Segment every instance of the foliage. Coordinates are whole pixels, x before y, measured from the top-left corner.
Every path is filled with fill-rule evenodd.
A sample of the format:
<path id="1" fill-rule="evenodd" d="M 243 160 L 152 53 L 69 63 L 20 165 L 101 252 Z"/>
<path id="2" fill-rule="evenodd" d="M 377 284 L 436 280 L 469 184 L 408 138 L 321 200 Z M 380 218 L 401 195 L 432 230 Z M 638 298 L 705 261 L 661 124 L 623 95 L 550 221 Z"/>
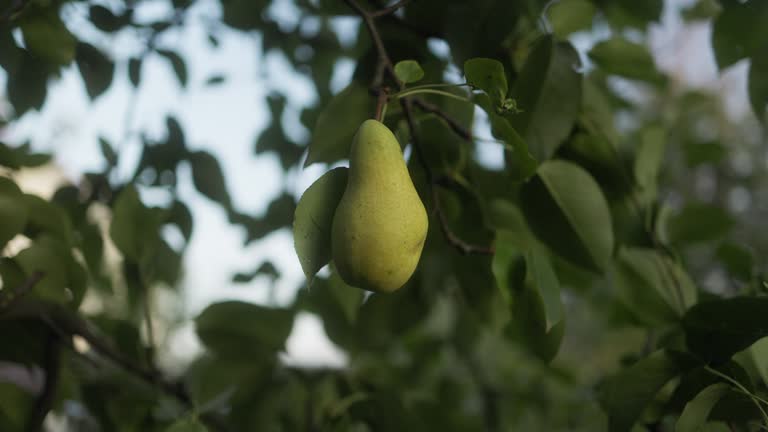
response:
<path id="1" fill-rule="evenodd" d="M 164 137 L 140 131 L 141 153 L 127 176 L 118 174 L 128 163 L 120 144 L 98 138 L 105 166 L 43 197 L 19 187 L 21 175 L 52 160 L 25 142 L 0 144 L 0 431 L 34 431 L 59 419 L 76 431 L 388 431 L 392 430 L 753 431 L 768 428 L 768 309 L 764 259 L 768 246 L 762 227 L 765 190 L 764 146 L 768 119 L 768 1 L 699 0 L 681 12 L 684 19 L 712 24 L 712 51 L 721 72 L 745 60 L 749 67 L 746 89 L 754 118 L 732 118 L 715 94 L 687 89 L 657 65 L 647 42 L 649 28 L 662 18 L 663 0 L 462 1 L 294 0 L 138 0 L 125 2 L 16 0 L 0 2 L 0 63 L 6 79 L 0 131 L 44 107 L 48 91 L 63 74 L 78 74 L 92 104 L 121 83 L 134 90 L 151 78 L 142 71 L 146 61 L 162 61 L 172 71 L 182 93 L 194 83 L 184 54 L 166 36 L 189 24 L 193 12 L 207 11 L 204 29 L 213 48 L 233 32 L 258 33 L 256 52 L 279 57 L 315 86 L 316 97 L 311 105 L 295 107 L 279 92 L 266 97 L 272 120 L 256 139 L 255 154 L 275 153 L 288 181 L 302 167 L 321 163 L 329 169 L 300 198 L 283 192 L 256 217 L 240 210 L 217 155 L 189 148 L 184 124 L 168 113 Z M 426 244 L 414 277 L 397 293 L 368 295 L 342 282 L 330 260 L 330 224 L 348 176 L 342 165 L 359 124 L 378 114 L 407 150 L 409 170 L 430 218 Z M 192 321 L 203 352 L 169 369 L 156 360 L 171 347 L 157 334 L 179 321 L 178 311 L 158 311 L 154 304 L 163 292 L 183 297 L 183 258 L 195 226 L 194 213 L 177 196 L 186 171 L 199 194 L 222 208 L 230 223 L 243 229 L 247 244 L 292 226 L 298 262 L 307 278 L 293 301 L 283 305 L 224 301 L 210 305 Z M 345 368 L 316 368 L 287 364 L 280 356 L 299 313 L 319 316 L 329 338 L 349 356 Z M 280 270 L 268 260 L 232 277 L 235 283 L 265 276 L 272 282 L 281 278 Z M 336 92 L 336 67 L 354 59 L 352 78 Z M 152 191 L 164 191 L 171 199 L 151 206 L 146 198 Z M 291 7 L 296 21 L 278 19 L 277 7 Z M 226 75 L 214 75 L 205 85 L 231 86 Z M 137 52 L 117 48 L 125 38 L 139 42 Z M 576 36 L 593 41 L 587 52 L 575 49 Z M 353 23 L 356 37 L 347 37 L 341 22 Z M 494 152 L 498 164 L 487 164 L 482 152 Z M 282 121 L 289 114 L 302 124 Z M 169 229 L 182 234 L 173 242 Z"/>

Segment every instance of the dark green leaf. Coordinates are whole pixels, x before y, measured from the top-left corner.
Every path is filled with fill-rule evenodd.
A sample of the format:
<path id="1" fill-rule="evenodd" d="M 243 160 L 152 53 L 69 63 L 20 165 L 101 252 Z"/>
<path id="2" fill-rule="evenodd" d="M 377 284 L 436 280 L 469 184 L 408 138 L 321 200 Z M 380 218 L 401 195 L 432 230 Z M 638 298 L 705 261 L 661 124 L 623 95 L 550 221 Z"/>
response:
<path id="1" fill-rule="evenodd" d="M 722 161 L 727 154 L 727 151 L 721 143 L 717 142 L 699 142 L 691 141 L 685 143 L 683 149 L 685 153 L 686 161 L 689 166 L 694 167 L 704 164 L 716 164 Z"/>
<path id="2" fill-rule="evenodd" d="M 763 46 L 751 59 L 751 63 L 748 76 L 748 87 L 749 99 L 753 110 L 759 121 L 768 127 L 768 36 L 767 40 Z M 768 12 L 765 13 L 768 17 Z"/>
<path id="3" fill-rule="evenodd" d="M 593 19 L 596 12 L 596 7 L 590 0 L 561 0 L 550 5 L 547 9 L 547 17 L 554 34 L 560 38 L 564 38 L 575 32 L 591 28 Z"/>
<path id="4" fill-rule="evenodd" d="M 645 45 L 632 42 L 622 37 L 613 37 L 596 44 L 589 53 L 589 57 L 602 69 L 607 73 L 631 79 L 640 80 L 656 84 L 663 83 L 664 77 L 658 72 L 653 58 Z"/>
<path id="5" fill-rule="evenodd" d="M 721 207 L 709 204 L 698 203 L 685 206 L 681 211 L 670 219 L 667 224 L 667 237 L 671 243 L 681 245 L 712 241 L 723 237 L 729 232 L 734 223 L 733 219 L 726 210 Z"/>
<path id="6" fill-rule="evenodd" d="M 23 195 L 18 189 L 8 188 L 8 190 L 0 189 L 0 221 L 3 221 L 0 225 L 0 250 L 2 250 L 7 242 L 23 231 L 26 225 L 28 215 L 27 208 L 23 203 Z"/>
<path id="7" fill-rule="evenodd" d="M 685 20 L 689 21 L 710 19 L 716 17 L 723 9 L 718 0 L 698 0 L 696 3 L 682 10 L 682 15 Z"/>
<path id="8" fill-rule="evenodd" d="M 510 123 L 524 138 L 534 157 L 540 161 L 549 159 L 570 133 L 577 119 L 581 105 L 582 89 L 582 77 L 577 70 L 580 65 L 578 54 L 570 44 L 563 42 L 556 42 L 552 36 L 545 36 L 537 43 L 527 59 L 519 76 L 512 90 L 512 97 L 516 100 L 518 108 L 523 111 L 518 114 L 507 114 Z"/>
<path id="9" fill-rule="evenodd" d="M 50 7 L 25 16 L 21 23 L 21 27 L 26 47 L 36 55 L 53 64 L 62 65 L 68 64 L 74 59 L 77 40 L 69 31 L 60 18 L 55 7 Z"/>
<path id="10" fill-rule="evenodd" d="M 76 61 L 87 92 L 90 98 L 94 99 L 102 94 L 108 89 L 112 82 L 115 68 L 114 62 L 109 58 L 100 50 L 89 44 L 81 42 L 77 44 L 77 50 Z"/>
<path id="11" fill-rule="evenodd" d="M 666 133 L 661 127 L 651 126 L 643 129 L 639 148 L 637 149 L 634 166 L 635 180 L 637 185 L 652 197 L 655 198 L 658 178 L 664 158 L 666 143 Z"/>
<path id="12" fill-rule="evenodd" d="M 706 423 L 711 410 L 719 401 L 722 397 L 730 391 L 730 385 L 723 383 L 719 383 L 708 386 L 703 390 L 693 399 L 687 403 L 675 426 L 675 432 L 700 432 Z"/>
<path id="13" fill-rule="evenodd" d="M 612 24 L 619 27 L 624 27 L 629 26 L 644 29 L 650 21 L 660 21 L 664 4 L 664 0 L 646 0 L 642 1 L 628 0 L 598 0 L 602 5 Z"/>
<path id="14" fill-rule="evenodd" d="M 483 90 L 490 98 L 493 103 L 494 108 L 498 110 L 504 104 L 508 90 L 508 86 L 506 76 L 503 65 L 497 60 L 486 58 L 474 58 L 464 62 L 464 73 L 466 77 L 467 83 L 476 88 Z"/>
<path id="15" fill-rule="evenodd" d="M 597 183 L 586 171 L 574 164 L 560 160 L 547 161 L 539 167 L 536 177 L 524 185 L 521 191 L 522 207 L 529 224 L 540 239 L 550 248 L 562 257 L 586 268 L 599 271 L 606 267 L 613 253 L 614 244 L 611 215 L 605 198 Z"/>
<path id="16" fill-rule="evenodd" d="M 186 87 L 188 78 L 187 68 L 185 63 L 181 56 L 174 51 L 166 50 L 158 50 L 157 53 L 166 58 L 170 62 L 176 76 L 179 82 L 182 87 Z"/>
<path id="17" fill-rule="evenodd" d="M 655 396 L 658 391 L 669 381 L 687 369 L 687 362 L 670 353 L 659 351 L 639 361 L 630 367 L 621 371 L 607 380 L 600 389 L 599 400 L 603 408 L 607 412 L 609 419 L 609 432 L 629 432 L 647 405 Z"/>
<path id="18" fill-rule="evenodd" d="M 139 197 L 138 193 L 134 187 L 128 185 L 118 196 L 113 208 L 113 217 L 110 227 L 110 235 L 116 246 L 125 257 L 135 262 L 139 262 L 153 251 L 159 240 L 158 230 L 160 222 L 158 213 L 144 206 Z"/>
<path id="19" fill-rule="evenodd" d="M 186 204 L 180 201 L 174 201 L 170 209 L 168 216 L 167 223 L 172 223 L 178 226 L 182 234 L 188 242 L 189 241 L 193 230 L 193 216 Z"/>
<path id="20" fill-rule="evenodd" d="M 313 131 L 308 155 L 304 165 L 305 167 L 317 162 L 332 163 L 347 157 L 354 136 L 358 128 L 365 120 L 369 118 L 373 108 L 372 99 L 369 94 L 367 88 L 360 84 L 354 82 L 338 94 L 327 104 L 319 115 Z"/>
<path id="21" fill-rule="evenodd" d="M 228 301 L 210 305 L 195 320 L 197 333 L 202 342 L 209 348 L 221 356 L 246 359 L 253 356 L 260 356 L 272 353 L 282 349 L 292 327 L 293 321 L 293 312 L 287 309 L 271 308 L 253 304 L 236 301 Z"/>
<path id="22" fill-rule="evenodd" d="M 424 71 L 416 60 L 403 60 L 394 65 L 394 69 L 397 76 L 402 82 L 407 84 L 419 81 L 424 77 Z"/>
<path id="23" fill-rule="evenodd" d="M 223 84 L 226 78 L 222 75 L 218 74 L 217 75 L 213 75 L 209 77 L 206 81 L 206 85 L 209 86 L 213 86 Z"/>
<path id="24" fill-rule="evenodd" d="M 730 275 L 738 279 L 746 282 L 752 280 L 754 261 L 752 251 L 741 245 L 733 243 L 723 243 L 718 248 L 716 252 L 716 256 L 724 266 Z"/>
<path id="25" fill-rule="evenodd" d="M 756 297 L 737 297 L 735 298 L 706 301 L 695 305 L 684 315 L 683 324 L 686 334 L 686 340 L 688 348 L 705 362 L 721 363 L 727 360 L 735 353 L 745 349 L 763 337 L 768 336 L 768 298 Z"/>
<path id="26" fill-rule="evenodd" d="M 264 276 L 273 281 L 279 277 L 279 273 L 273 263 L 269 261 L 265 261 L 257 268 L 253 271 L 249 273 L 237 273 L 233 278 L 233 282 L 238 283 L 246 283 L 251 282 L 255 278 L 259 276 Z"/>
<path id="27" fill-rule="evenodd" d="M 208 198 L 217 202 L 227 209 L 231 207 L 231 199 L 225 183 L 225 177 L 217 159 L 210 153 L 203 151 L 196 151 L 190 153 L 188 157 L 192 170 L 193 181 L 195 186 L 199 192 Z"/>
<path id="28" fill-rule="evenodd" d="M 200 422 L 196 419 L 192 418 L 188 418 L 186 419 L 182 419 L 177 421 L 165 430 L 165 432 L 208 432 L 208 429 Z"/>
<path id="29" fill-rule="evenodd" d="M 68 303 L 74 299 L 73 295 L 66 290 L 69 284 L 68 269 L 71 259 L 65 246 L 52 237 L 44 236 L 38 239 L 28 248 L 16 255 L 15 259 L 28 277 L 38 272 L 45 276 L 34 286 L 33 292 L 36 297 L 44 300 L 61 303 Z"/>
<path id="30" fill-rule="evenodd" d="M 110 9 L 100 5 L 91 5 L 89 12 L 91 22 L 99 29 L 106 32 L 114 32 L 122 28 L 126 21 L 120 17 L 116 16 Z"/>
<path id="31" fill-rule="evenodd" d="M 765 58 L 764 48 L 768 42 L 768 28 L 765 24 L 768 20 L 768 2 L 760 0 L 751 0 L 743 2 L 732 0 L 722 2 L 724 9 L 720 15 L 715 19 L 712 34 L 712 45 L 717 63 L 720 69 L 724 69 L 745 58 Z"/>
<path id="32" fill-rule="evenodd" d="M 99 143 L 102 154 L 104 158 L 107 162 L 109 166 L 115 166 L 117 163 L 118 156 L 115 151 L 112 147 L 110 143 L 103 137 L 99 137 Z"/>
<path id="33" fill-rule="evenodd" d="M 293 229 L 294 239 L 294 246 L 306 278 L 311 281 L 317 271 L 331 260 L 331 227 L 336 208 L 345 190 L 347 182 L 348 168 L 339 167 L 327 172 L 312 184 L 304 193 L 299 201 L 294 217 Z"/>

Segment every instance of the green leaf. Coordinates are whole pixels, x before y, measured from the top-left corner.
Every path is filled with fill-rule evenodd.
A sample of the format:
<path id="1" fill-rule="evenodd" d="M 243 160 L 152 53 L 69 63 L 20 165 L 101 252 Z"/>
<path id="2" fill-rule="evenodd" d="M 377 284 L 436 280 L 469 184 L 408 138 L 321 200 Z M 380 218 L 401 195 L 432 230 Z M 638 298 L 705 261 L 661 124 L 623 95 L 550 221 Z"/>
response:
<path id="1" fill-rule="evenodd" d="M 521 189 L 522 208 L 529 224 L 538 237 L 553 251 L 564 258 L 586 268 L 598 271 L 605 269 L 613 253 L 614 242 L 611 215 L 605 198 L 597 183 L 584 169 L 572 163 L 560 160 L 552 160 L 542 164 L 537 171 L 537 175 Z"/>
<path id="2" fill-rule="evenodd" d="M 768 337 L 764 337 L 755 342 L 750 348 L 750 353 L 754 361 L 755 367 L 764 384 L 768 385 Z"/>
<path id="3" fill-rule="evenodd" d="M 698 0 L 697 2 L 682 10 L 682 16 L 686 21 L 707 20 L 716 17 L 723 9 L 718 0 Z"/>
<path id="4" fill-rule="evenodd" d="M 294 241 L 294 246 L 306 278 L 311 281 L 317 271 L 331 260 L 331 227 L 336 208 L 343 195 L 347 184 L 348 168 L 340 167 L 327 172 L 312 184 L 303 194 L 295 211 L 293 227 Z"/>
<path id="5" fill-rule="evenodd" d="M 751 58 L 751 63 L 748 76 L 748 89 L 749 99 L 753 110 L 759 121 L 768 127 L 768 42 L 767 40 L 762 49 Z"/>
<path id="6" fill-rule="evenodd" d="M 279 273 L 277 269 L 271 261 L 265 261 L 259 265 L 259 267 L 252 271 L 248 273 L 238 273 L 234 275 L 232 279 L 234 283 L 246 283 L 251 282 L 255 278 L 259 276 L 264 276 L 273 281 L 279 277 Z"/>
<path id="7" fill-rule="evenodd" d="M 225 82 L 225 76 L 218 74 L 217 75 L 213 75 L 209 77 L 206 81 L 206 86 L 214 86 L 219 85 Z"/>
<path id="8" fill-rule="evenodd" d="M 745 349 L 763 337 L 768 336 L 768 298 L 756 297 L 737 297 L 733 298 L 706 301 L 694 305 L 686 314 L 683 319 L 683 324 L 688 348 L 706 362 L 721 363 L 727 360 L 734 354 Z"/>
<path id="9" fill-rule="evenodd" d="M 98 138 L 101 151 L 104 158 L 107 162 L 109 166 L 114 166 L 117 164 L 118 156 L 114 149 L 112 147 L 108 140 L 101 136 Z"/>
<path id="10" fill-rule="evenodd" d="M 34 167 L 42 165 L 50 161 L 50 154 L 33 153 L 28 142 L 24 144 L 16 147 L 12 147 L 4 143 L 0 142 L 0 165 L 13 169 L 17 169 L 21 167 Z"/>
<path id="11" fill-rule="evenodd" d="M 332 99 L 318 116 L 313 132 L 308 155 L 304 165 L 305 167 L 317 162 L 332 163 L 348 157 L 350 147 L 354 136 L 358 128 L 370 115 L 373 109 L 372 99 L 366 87 L 358 83 L 353 82 Z"/>
<path id="12" fill-rule="evenodd" d="M 596 7 L 590 0 L 561 0 L 550 5 L 547 9 L 546 15 L 554 34 L 558 37 L 562 39 L 575 32 L 591 28 L 593 19 L 596 12 Z"/>
<path id="13" fill-rule="evenodd" d="M 582 91 L 582 75 L 576 70 L 581 66 L 577 51 L 567 42 L 556 42 L 552 36 L 544 36 L 537 43 L 528 57 L 512 90 L 511 95 L 516 101 L 521 113 L 505 115 L 511 124 L 523 137 L 534 157 L 539 161 L 548 160 L 569 135 L 578 117 L 581 105 Z"/>
<path id="14" fill-rule="evenodd" d="M 108 89 L 112 82 L 115 68 L 114 62 L 98 49 L 91 45 L 86 43 L 81 42 L 77 44 L 76 62 L 84 83 L 87 92 L 90 98 L 94 99 L 102 94 Z"/>
<path id="15" fill-rule="evenodd" d="M 164 57 L 170 62 L 176 76 L 179 82 L 182 87 L 186 87 L 188 79 L 187 67 L 184 61 L 180 55 L 173 51 L 160 49 L 162 50 L 157 50 L 158 54 Z"/>
<path id="16" fill-rule="evenodd" d="M 185 418 L 177 421 L 167 428 L 164 432 L 208 432 L 207 428 L 195 418 Z"/>
<path id="17" fill-rule="evenodd" d="M 730 385 L 723 383 L 717 383 L 709 386 L 696 395 L 696 397 L 687 403 L 675 426 L 675 432 L 699 432 L 703 430 L 710 412 L 723 396 L 730 391 Z"/>
<path id="18" fill-rule="evenodd" d="M 684 144 L 683 150 L 685 151 L 686 162 L 689 166 L 694 167 L 704 164 L 715 164 L 719 163 L 724 159 L 728 152 L 724 146 L 718 142 L 703 142 L 689 141 Z"/>
<path id="19" fill-rule="evenodd" d="M 753 275 L 754 261 L 752 252 L 747 248 L 739 244 L 726 242 L 720 245 L 716 251 L 716 255 L 718 259 L 724 266 L 730 275 L 742 281 L 747 282 L 751 280 Z"/>
<path id="20" fill-rule="evenodd" d="M 0 250 L 2 250 L 7 242 L 23 231 L 26 225 L 28 216 L 27 208 L 23 203 L 23 195 L 18 189 L 8 188 L 8 190 L 0 188 L 0 221 L 3 221 L 0 225 Z"/>
<path id="21" fill-rule="evenodd" d="M 71 221 L 64 210 L 60 207 L 35 195 L 28 194 L 24 194 L 22 200 L 27 208 L 28 217 L 26 231 L 31 235 L 37 235 L 41 233 L 45 233 L 53 235 L 60 239 L 65 244 L 69 246 L 73 245 L 74 241 L 73 236 L 74 231 Z"/>
<path id="22" fill-rule="evenodd" d="M 90 21 L 99 29 L 106 32 L 114 32 L 121 29 L 128 21 L 125 18 L 116 16 L 110 9 L 100 5 L 91 5 L 89 11 Z"/>
<path id="23" fill-rule="evenodd" d="M 598 398 L 601 405 L 608 415 L 609 419 L 609 432 L 629 432 L 645 408 L 652 400 L 656 394 L 666 383 L 686 370 L 688 366 L 685 361 L 667 352 L 659 351 L 646 358 L 642 359 L 633 365 L 608 378 L 600 389 Z"/>
<path id="24" fill-rule="evenodd" d="M 651 126 L 643 130 L 639 147 L 636 154 L 634 167 L 635 179 L 636 183 L 641 189 L 649 192 L 653 198 L 655 197 L 659 174 L 663 163 L 666 145 L 666 133 L 661 127 Z"/>
<path id="25" fill-rule="evenodd" d="M 508 86 L 505 71 L 503 65 L 497 60 L 486 58 L 474 58 L 464 62 L 464 73 L 466 77 L 467 83 L 476 88 L 483 90 L 490 98 L 496 111 L 503 106 L 508 90 Z"/>
<path id="26" fill-rule="evenodd" d="M 10 432 L 21 431 L 25 429 L 29 414 L 34 405 L 35 397 L 12 382 L 0 381 L 0 412 L 0 427 L 2 427 Z"/>
<path id="27" fill-rule="evenodd" d="M 65 290 L 69 286 L 68 267 L 71 261 L 65 246 L 52 237 L 44 236 L 38 239 L 28 248 L 23 250 L 14 258 L 24 271 L 28 278 L 38 271 L 45 276 L 37 283 L 33 289 L 35 297 L 45 300 L 61 303 L 67 303 L 73 300 L 73 296 Z"/>
<path id="28" fill-rule="evenodd" d="M 664 4 L 664 0 L 646 0 L 642 1 L 630 0 L 612 0 L 608 2 L 601 2 L 604 10 L 612 25 L 621 28 L 629 26 L 641 29 L 645 29 L 648 23 L 654 21 L 659 23 Z"/>
<path id="29" fill-rule="evenodd" d="M 720 69 L 724 69 L 745 58 L 765 58 L 765 52 L 760 53 L 768 43 L 768 28 L 765 24 L 768 20 L 768 2 L 757 0 L 751 0 L 743 2 L 730 0 L 722 2 L 724 8 L 721 14 L 715 19 L 712 34 L 712 45 L 717 63 Z"/>
<path id="30" fill-rule="evenodd" d="M 192 171 L 193 182 L 197 190 L 206 197 L 220 204 L 226 209 L 231 208 L 231 199 L 226 186 L 224 174 L 218 160 L 210 153 L 203 151 L 190 152 L 188 156 Z"/>
<path id="31" fill-rule="evenodd" d="M 713 241 L 721 238 L 728 234 L 734 223 L 733 219 L 727 211 L 721 207 L 715 205 L 700 203 L 694 203 L 686 206 L 667 222 L 667 237 L 672 244 L 679 245 L 692 244 Z"/>
<path id="32" fill-rule="evenodd" d="M 424 71 L 416 60 L 404 60 L 397 63 L 394 67 L 395 73 L 400 80 L 406 84 L 416 82 L 420 80 L 424 77 Z"/>
<path id="33" fill-rule="evenodd" d="M 684 272 L 680 266 L 653 249 L 635 248 L 623 248 L 619 252 L 613 265 L 611 275 L 619 296 L 637 320 L 648 325 L 661 325 L 677 322 L 684 313 L 696 300 L 697 291 L 690 277 Z"/>
<path id="34" fill-rule="evenodd" d="M 282 349 L 292 327 L 293 321 L 293 312 L 287 309 L 273 308 L 237 301 L 228 301 L 211 304 L 195 320 L 197 334 L 201 341 L 210 349 L 223 357 L 246 359 L 250 357 L 270 354 Z"/>
<path id="35" fill-rule="evenodd" d="M 622 37 L 615 36 L 607 40 L 597 43 L 587 55 L 602 69 L 607 73 L 631 79 L 645 81 L 654 84 L 663 84 L 664 78 L 657 69 L 653 58 L 645 45 L 632 42 Z"/>
<path id="36" fill-rule="evenodd" d="M 113 217 L 110 227 L 110 235 L 116 246 L 126 258 L 135 262 L 141 262 L 142 258 L 153 252 L 159 240 L 159 235 L 158 231 L 160 223 L 159 214 L 144 206 L 140 199 L 137 190 L 132 186 L 128 186 L 118 195 L 113 208 Z"/>
<path id="37" fill-rule="evenodd" d="M 65 65 L 71 63 L 75 56 L 77 40 L 62 22 L 55 7 L 49 7 L 25 16 L 21 23 L 21 28 L 26 47 L 36 55 L 51 63 L 58 65 Z"/>
<path id="38" fill-rule="evenodd" d="M 128 73 L 130 81 L 134 87 L 138 87 L 141 79 L 141 71 L 142 61 L 143 61 L 141 57 L 134 57 L 129 60 L 128 67 Z"/>

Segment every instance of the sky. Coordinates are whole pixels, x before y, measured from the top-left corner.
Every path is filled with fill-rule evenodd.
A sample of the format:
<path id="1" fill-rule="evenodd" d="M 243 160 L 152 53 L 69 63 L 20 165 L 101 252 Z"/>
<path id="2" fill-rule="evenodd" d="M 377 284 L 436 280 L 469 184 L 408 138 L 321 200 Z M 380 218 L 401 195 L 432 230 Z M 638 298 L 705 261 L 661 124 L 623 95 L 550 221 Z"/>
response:
<path id="1" fill-rule="evenodd" d="M 258 216 L 284 188 L 298 195 L 328 168 L 317 164 L 284 178 L 278 160 L 272 155 L 255 156 L 252 149 L 259 132 L 271 121 L 264 97 L 274 90 L 286 95 L 288 105 L 286 122 L 298 140 L 311 133 L 298 123 L 300 107 L 314 103 L 314 90 L 308 79 L 293 72 L 286 61 L 275 55 L 263 56 L 257 34 L 224 29 L 217 49 L 207 41 L 206 27 L 219 12 L 217 0 L 200 0 L 182 29 L 167 32 L 158 45 L 177 50 L 187 62 L 189 77 L 187 89 L 181 89 L 167 60 L 153 55 L 143 64 L 142 81 L 135 93 L 128 80 L 125 64 L 119 61 L 116 76 L 108 92 L 92 103 L 87 99 L 78 71 L 73 67 L 65 69 L 60 79 L 51 83 L 45 105 L 40 113 L 30 113 L 7 129 L 5 139 L 14 144 L 30 138 L 35 149 L 52 152 L 65 177 L 75 182 L 84 172 L 103 169 L 105 163 L 98 148 L 98 137 L 102 135 L 118 147 L 121 157 L 117 175 L 126 180 L 142 151 L 136 130 L 160 138 L 164 135 L 166 114 L 176 115 L 183 128 L 189 148 L 209 151 L 219 157 L 234 204 L 242 212 Z M 291 233 L 284 229 L 246 248 L 242 248 L 243 230 L 230 225 L 222 209 L 196 192 L 191 184 L 189 166 L 180 167 L 179 195 L 194 211 L 195 229 L 185 257 L 186 274 L 182 282 L 184 315 L 191 319 L 213 300 L 237 299 L 264 304 L 288 304 L 304 280 L 294 249 Z M 669 0 L 661 23 L 650 26 L 650 44 L 659 67 L 673 74 L 682 85 L 720 92 L 734 117 L 746 113 L 746 63 L 742 62 L 719 76 L 710 48 L 711 26 L 701 23 L 683 24 L 673 11 L 692 2 L 688 0 Z M 327 339 L 317 318 L 308 314 L 299 314 L 287 344 L 285 361 L 308 365 L 343 366 L 346 356 Z M 86 5 L 78 3 L 66 9 L 66 23 L 97 46 L 108 49 L 119 60 L 126 60 L 143 48 L 127 35 L 112 37 L 88 28 Z M 172 334 L 170 362 L 177 361 L 200 349 L 190 321 Z M 255 269 L 266 258 L 273 262 L 282 275 L 273 288 L 265 277 L 243 285 L 230 283 L 233 273 Z M 587 64 L 585 53 L 595 41 L 609 34 L 599 29 L 592 34 L 577 34 L 571 39 Z M 352 78 L 352 61 L 338 64 L 332 85 L 337 92 Z M 491 143 L 481 144 L 478 158 L 492 165 L 501 160 L 501 147 Z M 282 0 L 269 13 L 289 23 L 296 19 L 289 0 Z M 347 42 L 354 40 L 354 18 L 337 21 L 338 34 Z M 139 10 L 140 17 L 147 19 L 167 13 L 162 2 Z M 144 193 L 147 204 L 161 203 L 168 197 L 161 193 Z M 205 86 L 206 79 L 220 73 L 228 78 L 222 85 Z M 487 137 L 486 128 L 480 127 L 476 133 Z M 435 50 L 446 49 L 435 41 Z M 132 116 L 128 114 L 131 104 L 135 104 Z"/>

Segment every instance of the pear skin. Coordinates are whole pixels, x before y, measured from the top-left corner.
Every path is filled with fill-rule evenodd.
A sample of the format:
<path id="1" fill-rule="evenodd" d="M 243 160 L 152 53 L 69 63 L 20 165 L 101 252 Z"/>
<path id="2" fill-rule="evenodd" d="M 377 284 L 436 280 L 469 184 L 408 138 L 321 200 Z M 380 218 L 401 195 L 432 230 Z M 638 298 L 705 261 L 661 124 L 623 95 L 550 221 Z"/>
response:
<path id="1" fill-rule="evenodd" d="M 395 291 L 404 285 L 412 275 L 419 261 L 427 234 L 428 220 L 425 208 L 414 186 L 397 140 L 390 130 L 383 124 L 375 120 L 366 120 L 357 131 L 350 150 L 348 183 L 334 215 L 332 226 L 332 255 L 337 271 L 344 281 L 350 285 L 370 291 L 387 293 Z"/>

